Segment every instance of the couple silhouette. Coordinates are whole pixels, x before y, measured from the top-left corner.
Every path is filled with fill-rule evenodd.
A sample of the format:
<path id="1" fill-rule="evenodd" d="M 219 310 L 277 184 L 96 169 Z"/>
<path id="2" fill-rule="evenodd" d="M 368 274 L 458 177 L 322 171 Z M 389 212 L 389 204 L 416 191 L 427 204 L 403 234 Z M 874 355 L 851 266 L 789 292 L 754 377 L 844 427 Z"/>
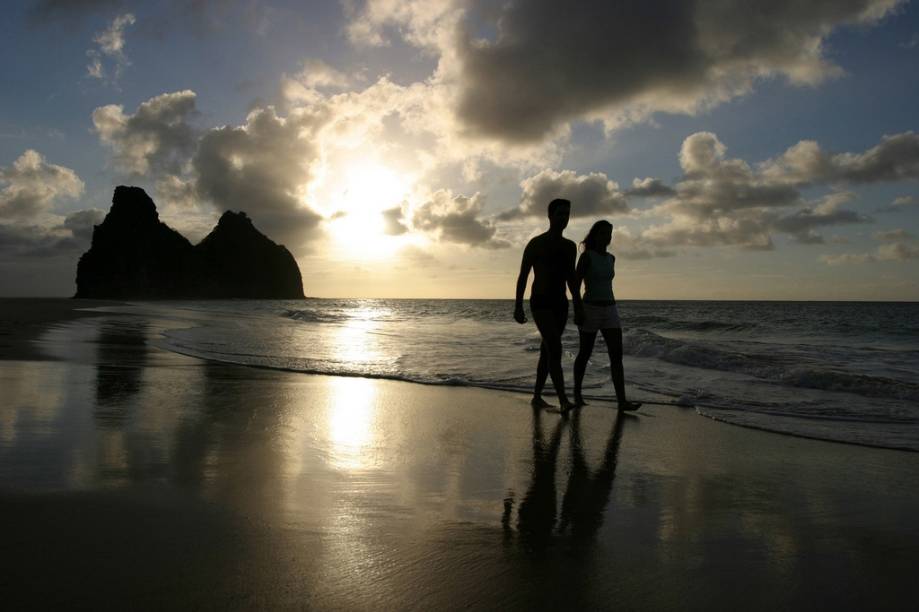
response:
<path id="1" fill-rule="evenodd" d="M 573 408 L 586 405 L 582 395 L 582 383 L 598 332 L 603 334 L 609 353 L 611 375 L 620 410 L 630 411 L 639 409 L 640 403 L 627 401 L 622 362 L 622 333 L 619 315 L 612 289 L 615 258 L 607 249 L 611 242 L 613 225 L 604 220 L 596 221 L 582 242 L 583 252 L 577 257 L 577 245 L 562 235 L 570 219 L 571 201 L 564 199 L 553 199 L 548 206 L 549 230 L 531 239 L 525 248 L 517 281 L 514 317 L 517 322 L 523 324 L 528 322 L 522 301 L 531 269 L 534 275 L 530 296 L 530 311 L 542 339 L 532 402 L 535 409 L 552 407 L 541 397 L 547 376 L 551 378 L 559 403 L 559 411 L 564 414 Z M 568 318 L 569 303 L 566 293 L 566 286 L 572 297 L 575 323 L 579 329 L 579 351 L 574 363 L 574 402 L 567 397 L 561 363 L 562 337 Z M 580 292 L 582 283 L 585 287 L 583 298 Z"/>

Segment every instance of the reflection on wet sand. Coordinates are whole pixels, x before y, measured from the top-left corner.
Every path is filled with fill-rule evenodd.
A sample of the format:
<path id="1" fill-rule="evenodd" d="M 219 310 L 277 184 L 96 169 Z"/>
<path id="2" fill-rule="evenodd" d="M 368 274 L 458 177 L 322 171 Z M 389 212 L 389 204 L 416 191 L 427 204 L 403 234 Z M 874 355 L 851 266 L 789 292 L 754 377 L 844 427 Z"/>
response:
<path id="1" fill-rule="evenodd" d="M 592 474 L 588 465 L 581 433 L 581 410 L 574 411 L 569 419 L 555 420 L 550 438 L 546 441 L 543 425 L 543 412 L 537 409 L 532 412 L 532 447 L 533 453 L 531 482 L 519 506 L 517 522 L 517 534 L 520 544 L 526 553 L 538 555 L 551 546 L 557 539 L 570 534 L 572 544 L 586 545 L 598 532 L 603 522 L 612 489 L 624 421 L 629 417 L 617 412 L 599 467 Z M 563 431 L 568 428 L 570 460 L 559 520 L 556 487 L 557 464 Z M 513 497 L 507 497 L 504 502 L 502 521 L 506 541 L 512 538 L 511 517 L 513 510 Z"/>
<path id="2" fill-rule="evenodd" d="M 704 607 L 715 596 L 721 607 L 789 608 L 815 602 L 872 604 L 874 595 L 859 584 L 880 585 L 881 593 L 902 594 L 916 563 L 917 466 L 913 456 L 830 445 L 794 440 L 726 428 L 680 411 L 649 410 L 636 417 L 619 417 L 600 404 L 567 419 L 529 410 L 524 397 L 475 389 L 440 388 L 357 378 L 305 376 L 200 361 L 156 349 L 156 327 L 126 316 L 81 321 L 63 338 L 80 360 L 0 363 L 4 400 L 0 405 L 0 495 L 14 495 L 12 502 L 0 498 L 1 537 L 12 544 L 0 567 L 13 584 L 29 584 L 29 576 L 55 575 L 59 590 L 90 608 L 154 591 L 162 607 L 395 609 L 464 607 L 534 609 L 633 607 L 654 608 Z M 138 570 L 124 577 L 122 559 Z"/>

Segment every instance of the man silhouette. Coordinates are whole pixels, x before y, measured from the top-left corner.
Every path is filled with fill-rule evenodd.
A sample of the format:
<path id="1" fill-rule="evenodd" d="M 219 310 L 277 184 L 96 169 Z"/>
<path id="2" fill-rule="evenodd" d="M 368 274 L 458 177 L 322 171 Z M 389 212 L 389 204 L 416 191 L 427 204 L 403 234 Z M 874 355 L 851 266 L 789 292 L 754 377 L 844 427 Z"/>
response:
<path id="1" fill-rule="evenodd" d="M 519 275 L 517 280 L 514 319 L 522 324 L 527 321 L 523 305 L 523 298 L 530 270 L 535 273 L 530 295 L 530 310 L 542 338 L 533 397 L 531 402 L 534 407 L 546 407 L 550 406 L 541 397 L 547 374 L 551 377 L 560 404 L 559 409 L 564 413 L 573 407 L 566 396 L 561 361 L 562 346 L 561 341 L 568 315 L 568 300 L 566 296 L 566 284 L 570 290 L 574 304 L 576 321 L 581 316 L 581 299 L 573 284 L 577 248 L 574 242 L 563 237 L 562 233 L 567 226 L 570 214 L 571 202 L 565 199 L 553 199 L 548 206 L 549 230 L 531 239 L 524 251 Z"/>

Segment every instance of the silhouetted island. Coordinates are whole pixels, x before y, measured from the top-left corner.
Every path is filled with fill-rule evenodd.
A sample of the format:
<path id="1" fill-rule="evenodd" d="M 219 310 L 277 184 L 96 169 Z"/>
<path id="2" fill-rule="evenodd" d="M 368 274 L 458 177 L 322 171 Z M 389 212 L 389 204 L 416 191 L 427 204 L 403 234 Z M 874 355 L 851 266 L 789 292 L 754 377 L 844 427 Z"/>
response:
<path id="1" fill-rule="evenodd" d="M 244 212 L 225 212 L 214 229 L 198 245 L 193 245 L 181 234 L 160 221 L 153 200 L 139 187 L 117 186 L 111 208 L 102 223 L 94 227 L 91 247 L 78 261 L 76 282 L 78 298 L 137 299 L 197 299 L 201 298 L 300 299 L 304 297 L 300 271 L 291 253 L 258 231 Z"/>

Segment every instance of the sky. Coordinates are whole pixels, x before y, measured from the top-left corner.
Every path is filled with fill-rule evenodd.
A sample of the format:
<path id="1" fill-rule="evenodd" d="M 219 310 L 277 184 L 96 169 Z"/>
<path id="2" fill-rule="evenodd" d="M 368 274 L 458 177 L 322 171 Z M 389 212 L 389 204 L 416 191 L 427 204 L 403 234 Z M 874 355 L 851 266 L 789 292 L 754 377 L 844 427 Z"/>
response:
<path id="1" fill-rule="evenodd" d="M 261 231 L 293 252 L 309 297 L 512 298 L 523 246 L 547 227 L 546 204 L 558 196 L 573 201 L 567 236 L 578 243 L 598 218 L 613 222 L 617 299 L 919 300 L 919 5 L 904 0 L 592 1 L 565 3 L 554 0 L 433 0 L 223 1 L 36 0 L 4 3 L 0 32 L 0 296 L 72 296 L 77 261 L 107 211 L 116 185 L 139 185 L 155 200 L 161 220 L 197 243 L 225 210 L 246 211 Z"/>

